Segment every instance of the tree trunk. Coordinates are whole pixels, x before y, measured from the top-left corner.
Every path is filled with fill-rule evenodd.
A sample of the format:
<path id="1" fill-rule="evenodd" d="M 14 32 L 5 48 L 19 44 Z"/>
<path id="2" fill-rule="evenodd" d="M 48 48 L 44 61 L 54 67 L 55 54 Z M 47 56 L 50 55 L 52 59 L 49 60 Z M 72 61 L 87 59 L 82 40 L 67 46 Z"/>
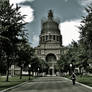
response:
<path id="1" fill-rule="evenodd" d="M 6 79 L 7 83 L 9 80 L 9 62 L 7 65 L 6 77 L 7 75 Z"/>
<path id="2" fill-rule="evenodd" d="M 30 69 L 28 70 L 29 76 L 29 81 L 30 79 Z"/>
<path id="3" fill-rule="evenodd" d="M 19 68 L 21 68 L 20 71 L 20 79 L 22 79 L 22 67 Z"/>
<path id="4" fill-rule="evenodd" d="M 32 78 L 34 76 L 34 72 L 32 70 Z"/>

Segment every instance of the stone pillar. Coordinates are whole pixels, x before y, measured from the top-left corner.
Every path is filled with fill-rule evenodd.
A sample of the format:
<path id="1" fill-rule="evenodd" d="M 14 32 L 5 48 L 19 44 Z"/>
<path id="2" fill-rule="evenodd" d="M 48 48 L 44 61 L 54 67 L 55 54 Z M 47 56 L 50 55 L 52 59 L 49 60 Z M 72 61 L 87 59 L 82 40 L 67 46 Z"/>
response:
<path id="1" fill-rule="evenodd" d="M 53 64 L 52 75 L 55 75 L 55 73 L 54 62 Z"/>
<path id="2" fill-rule="evenodd" d="M 54 68 L 53 66 L 52 72 L 52 76 L 56 74 L 54 72 Z"/>

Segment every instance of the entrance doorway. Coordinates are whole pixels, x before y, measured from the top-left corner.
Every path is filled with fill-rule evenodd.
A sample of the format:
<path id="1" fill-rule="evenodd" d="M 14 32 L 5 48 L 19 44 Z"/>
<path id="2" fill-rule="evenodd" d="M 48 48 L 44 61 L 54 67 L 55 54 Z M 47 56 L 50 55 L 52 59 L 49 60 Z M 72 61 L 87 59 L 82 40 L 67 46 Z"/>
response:
<path id="1" fill-rule="evenodd" d="M 46 61 L 47 61 L 49 66 L 48 70 L 48 74 L 51 75 L 55 75 L 55 66 L 57 62 L 56 56 L 53 54 L 48 54 L 46 57 Z"/>
<path id="2" fill-rule="evenodd" d="M 48 70 L 50 71 L 50 75 L 54 74 L 52 73 L 52 69 Z"/>

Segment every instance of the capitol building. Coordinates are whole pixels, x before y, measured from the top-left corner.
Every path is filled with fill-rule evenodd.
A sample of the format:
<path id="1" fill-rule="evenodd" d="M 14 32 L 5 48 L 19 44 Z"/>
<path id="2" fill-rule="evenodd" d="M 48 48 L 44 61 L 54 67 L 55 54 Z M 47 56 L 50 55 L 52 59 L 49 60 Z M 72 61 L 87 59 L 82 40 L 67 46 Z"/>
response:
<path id="1" fill-rule="evenodd" d="M 35 48 L 35 52 L 36 56 L 44 60 L 48 63 L 49 67 L 49 70 L 47 71 L 49 71 L 51 75 L 55 74 L 55 69 L 57 66 L 57 61 L 60 59 L 62 46 L 62 36 L 60 32 L 59 25 L 60 22 L 58 21 L 54 18 L 52 10 L 49 10 L 47 20 L 46 18 L 43 22 L 42 20 L 42 25 L 41 32 L 39 38 L 40 38 L 39 43 L 39 45 Z"/>

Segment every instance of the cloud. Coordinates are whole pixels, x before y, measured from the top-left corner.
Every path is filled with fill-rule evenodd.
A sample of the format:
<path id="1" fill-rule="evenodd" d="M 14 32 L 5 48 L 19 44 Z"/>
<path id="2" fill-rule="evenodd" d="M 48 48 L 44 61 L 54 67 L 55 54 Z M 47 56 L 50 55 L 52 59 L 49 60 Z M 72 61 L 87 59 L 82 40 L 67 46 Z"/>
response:
<path id="1" fill-rule="evenodd" d="M 16 4 L 17 3 L 18 4 L 22 2 L 28 1 L 33 2 L 35 0 L 10 0 L 11 5 L 12 4 Z"/>
<path id="2" fill-rule="evenodd" d="M 21 11 L 21 15 L 27 15 L 24 20 L 26 22 L 32 22 L 34 19 L 34 10 L 30 7 L 32 6 L 28 6 L 20 5 L 21 6 L 20 13 Z M 10 4 L 14 4 L 14 8 L 16 4 L 20 4 L 21 2 L 30 1 L 31 2 L 35 0 L 10 0 Z"/>
<path id="3" fill-rule="evenodd" d="M 60 27 L 59 25 L 63 39 L 63 45 L 65 46 L 69 45 L 72 41 L 73 40 L 77 41 L 78 39 L 79 41 L 79 35 L 80 37 L 79 30 L 77 27 L 80 26 L 80 20 L 72 20 L 70 21 L 66 21 L 62 23 L 60 23 Z"/>
<path id="4" fill-rule="evenodd" d="M 21 6 L 20 11 L 22 16 L 23 15 L 27 15 L 25 19 L 23 19 L 27 22 L 32 22 L 34 19 L 33 11 L 34 13 L 34 11 L 31 7 L 27 6 Z"/>
<path id="5" fill-rule="evenodd" d="M 37 35 L 33 35 L 32 42 L 32 46 L 34 47 L 38 45 L 39 41 L 39 36 Z"/>
<path id="6" fill-rule="evenodd" d="M 92 0 L 80 0 L 80 4 L 84 6 L 90 5 L 92 2 Z"/>
<path id="7" fill-rule="evenodd" d="M 83 6 L 83 7 L 87 7 L 88 5 L 92 4 L 92 0 L 79 0 L 79 4 Z M 85 9 L 82 10 L 82 11 L 85 16 L 87 15 L 87 13 Z"/>

